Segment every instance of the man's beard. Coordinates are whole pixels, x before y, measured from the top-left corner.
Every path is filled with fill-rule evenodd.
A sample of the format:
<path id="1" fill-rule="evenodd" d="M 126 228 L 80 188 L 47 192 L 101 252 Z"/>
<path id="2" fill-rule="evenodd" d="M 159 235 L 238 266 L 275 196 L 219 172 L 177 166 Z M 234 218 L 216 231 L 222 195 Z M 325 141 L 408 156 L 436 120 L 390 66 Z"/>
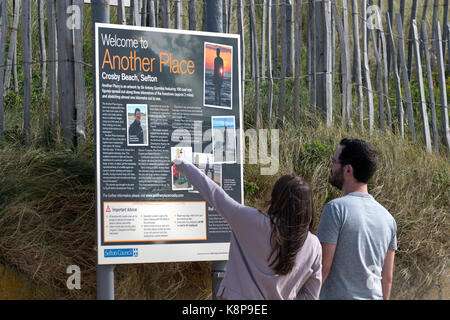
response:
<path id="1" fill-rule="evenodd" d="M 334 174 L 332 171 L 329 179 L 329 183 L 340 190 L 342 190 L 343 185 L 344 181 L 343 174 L 343 168 L 342 168 Z"/>

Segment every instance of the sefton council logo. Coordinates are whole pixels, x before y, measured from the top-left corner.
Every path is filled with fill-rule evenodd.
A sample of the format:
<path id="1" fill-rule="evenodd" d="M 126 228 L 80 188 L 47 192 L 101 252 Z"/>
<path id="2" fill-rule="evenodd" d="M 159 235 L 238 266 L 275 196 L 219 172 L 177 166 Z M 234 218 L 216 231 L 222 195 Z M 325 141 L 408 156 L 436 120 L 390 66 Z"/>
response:
<path id="1" fill-rule="evenodd" d="M 104 249 L 104 257 L 106 258 L 125 257 L 138 257 L 138 248 L 122 248 L 120 249 Z"/>

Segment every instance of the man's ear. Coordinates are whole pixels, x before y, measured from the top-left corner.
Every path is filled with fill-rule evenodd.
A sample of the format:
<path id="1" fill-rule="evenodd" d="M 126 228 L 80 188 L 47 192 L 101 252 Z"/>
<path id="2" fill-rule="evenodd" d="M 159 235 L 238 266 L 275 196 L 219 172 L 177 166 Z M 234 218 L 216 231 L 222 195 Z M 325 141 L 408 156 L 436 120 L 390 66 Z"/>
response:
<path id="1" fill-rule="evenodd" d="M 344 171 L 345 174 L 349 174 L 353 175 L 353 167 L 349 164 L 348 164 L 343 167 Z"/>

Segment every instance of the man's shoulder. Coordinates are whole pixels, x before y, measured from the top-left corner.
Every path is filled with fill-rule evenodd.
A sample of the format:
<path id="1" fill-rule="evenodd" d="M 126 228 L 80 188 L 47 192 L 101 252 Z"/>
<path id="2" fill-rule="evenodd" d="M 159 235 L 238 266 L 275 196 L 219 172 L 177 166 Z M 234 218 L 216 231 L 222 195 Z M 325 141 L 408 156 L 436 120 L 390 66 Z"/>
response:
<path id="1" fill-rule="evenodd" d="M 344 196 L 341 197 L 339 197 L 331 200 L 325 205 L 331 208 L 335 208 L 340 206 L 345 205 L 348 203 L 349 199 Z"/>
<path id="2" fill-rule="evenodd" d="M 392 215 L 386 207 L 384 206 L 378 201 L 374 198 L 372 196 L 372 200 L 374 204 L 374 205 L 380 213 L 383 213 L 386 217 L 395 221 L 395 220 Z"/>

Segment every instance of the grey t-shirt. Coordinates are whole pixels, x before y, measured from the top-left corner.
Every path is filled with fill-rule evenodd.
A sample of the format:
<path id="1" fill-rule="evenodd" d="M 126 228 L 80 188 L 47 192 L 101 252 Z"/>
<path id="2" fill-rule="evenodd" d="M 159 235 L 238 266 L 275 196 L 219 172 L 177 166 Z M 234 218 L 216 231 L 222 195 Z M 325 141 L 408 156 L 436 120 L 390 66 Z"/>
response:
<path id="1" fill-rule="evenodd" d="M 331 201 L 326 205 L 321 216 L 318 229 L 319 241 L 337 245 L 330 271 L 321 290 L 320 299 L 382 299 L 381 273 L 385 257 L 388 249 L 397 250 L 396 223 L 392 215 L 369 194 L 359 193 L 350 193 L 345 196 Z"/>

